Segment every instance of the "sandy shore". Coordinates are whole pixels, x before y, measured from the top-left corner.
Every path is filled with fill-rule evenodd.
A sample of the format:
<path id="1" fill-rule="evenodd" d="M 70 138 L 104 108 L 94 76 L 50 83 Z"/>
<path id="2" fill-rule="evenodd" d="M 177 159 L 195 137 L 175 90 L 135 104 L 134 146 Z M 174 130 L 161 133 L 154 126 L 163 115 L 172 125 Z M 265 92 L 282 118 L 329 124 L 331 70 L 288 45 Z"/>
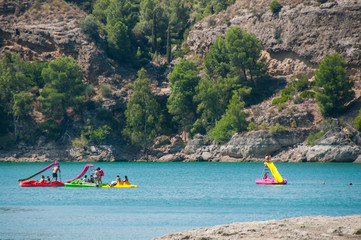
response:
<path id="1" fill-rule="evenodd" d="M 321 216 L 299 217 L 280 220 L 275 220 L 252 222 L 247 222 L 235 223 L 224 225 L 219 225 L 207 228 L 202 228 L 185 231 L 177 233 L 168 234 L 157 238 L 153 238 L 153 240 L 206 240 L 225 240 L 248 239 L 302 239 L 309 240 L 352 239 L 361 239 L 361 215 L 348 215 L 350 216 L 337 217 Z"/>

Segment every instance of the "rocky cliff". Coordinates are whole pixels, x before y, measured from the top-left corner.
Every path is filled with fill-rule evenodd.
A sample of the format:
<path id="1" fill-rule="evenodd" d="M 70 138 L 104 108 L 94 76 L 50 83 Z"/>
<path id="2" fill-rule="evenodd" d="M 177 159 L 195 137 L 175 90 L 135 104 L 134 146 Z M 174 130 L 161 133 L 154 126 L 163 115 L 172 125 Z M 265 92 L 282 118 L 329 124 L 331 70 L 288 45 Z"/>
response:
<path id="1" fill-rule="evenodd" d="M 152 149 L 145 155 L 122 146 L 118 142 L 109 146 L 92 146 L 85 148 L 60 147 L 39 142 L 38 146 L 20 146 L 12 151 L 0 152 L 0 158 L 7 161 L 50 161 L 54 160 L 85 161 L 89 159 L 96 161 L 262 161 L 265 153 L 270 153 L 275 161 L 334 161 L 361 162 L 359 157 L 361 144 L 358 133 L 351 128 L 339 125 L 333 131 L 329 131 L 312 146 L 306 145 L 305 140 L 310 132 L 320 130 L 320 124 L 323 119 L 314 100 L 305 100 L 299 104 L 290 103 L 284 108 L 273 106 L 271 98 L 261 103 L 250 107 L 245 110 L 249 115 L 249 120 L 258 125 L 265 123 L 268 129 L 234 135 L 228 143 L 220 145 L 210 143 L 205 136 L 198 136 L 185 143 L 180 137 L 161 136 Z M 355 89 L 358 97 L 360 92 L 361 60 L 361 0 L 346 1 L 342 0 L 328 1 L 322 5 L 312 0 L 301 1 L 291 0 L 281 1 L 282 8 L 278 15 L 272 14 L 269 5 L 270 0 L 240 0 L 219 14 L 210 16 L 195 25 L 189 33 L 187 44 L 194 55 L 204 55 L 218 36 L 224 35 L 230 26 L 239 26 L 249 32 L 253 32 L 261 41 L 265 49 L 263 54 L 267 59 L 267 64 L 270 75 L 275 78 L 288 80 L 299 74 L 306 74 L 311 78 L 318 63 L 330 53 L 337 52 L 344 55 L 349 65 L 349 73 L 356 83 Z M 34 0 L 18 1 L 0 0 L 0 57 L 6 52 L 18 53 L 26 60 L 50 61 L 59 56 L 72 56 L 78 61 L 84 74 L 84 81 L 99 86 L 105 83 L 110 84 L 113 91 L 111 96 L 99 102 L 100 108 L 115 111 L 122 109 L 131 89 L 127 88 L 127 84 L 135 79 L 135 73 L 130 69 L 122 67 L 108 58 L 105 51 L 105 39 L 100 31 L 98 40 L 91 39 L 82 32 L 79 26 L 79 20 L 87 15 L 75 5 L 61 0 Z M 154 67 L 149 69 L 154 83 L 153 90 L 164 102 L 170 93 L 168 85 L 164 80 L 165 75 Z M 361 104 L 350 104 L 349 112 L 343 117 L 352 121 L 357 114 Z M 279 132 L 269 131 L 277 124 L 287 127 L 287 131 Z M 87 113 L 91 117 L 93 113 Z"/>
<path id="2" fill-rule="evenodd" d="M 336 52 L 344 55 L 350 66 L 350 74 L 359 79 L 361 71 L 359 67 L 361 63 L 361 17 L 361 0 L 349 1 L 342 0 L 328 1 L 322 5 L 316 1 L 280 1 L 282 8 L 277 16 L 272 13 L 269 6 L 270 1 L 264 0 L 249 1 L 245 0 L 238 0 L 235 4 L 217 15 L 211 16 L 196 24 L 189 34 L 187 41 L 189 48 L 196 53 L 204 54 L 217 37 L 224 35 L 230 26 L 238 26 L 249 32 L 253 32 L 262 43 L 267 53 L 270 74 L 274 76 L 294 76 L 298 74 L 312 74 L 315 66 L 325 57 L 329 54 Z"/>
<path id="3" fill-rule="evenodd" d="M 76 6 L 63 1 L 31 1 L 10 1 L 2 0 L 0 3 L 0 57 L 5 52 L 12 52 L 18 54 L 28 61 L 36 60 L 43 61 L 50 61 L 59 56 L 71 56 L 78 60 L 84 74 L 84 79 L 88 82 L 97 84 L 100 79 L 108 77 L 115 74 L 115 67 L 106 56 L 104 50 L 104 40 L 100 39 L 99 41 L 95 42 L 89 39 L 81 30 L 79 26 L 79 19 L 87 15 Z"/>

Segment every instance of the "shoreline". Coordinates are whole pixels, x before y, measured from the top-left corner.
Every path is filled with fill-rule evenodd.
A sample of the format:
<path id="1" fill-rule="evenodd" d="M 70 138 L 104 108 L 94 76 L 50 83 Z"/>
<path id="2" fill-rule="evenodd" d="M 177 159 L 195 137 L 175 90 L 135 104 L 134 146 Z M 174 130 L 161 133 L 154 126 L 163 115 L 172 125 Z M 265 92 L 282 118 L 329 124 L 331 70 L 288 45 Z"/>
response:
<path id="1" fill-rule="evenodd" d="M 311 216 L 287 218 L 286 219 L 248 222 L 239 222 L 235 223 L 195 229 L 174 233 L 167 234 L 159 237 L 153 238 L 153 240 L 177 240 L 181 239 L 194 240 L 204 239 L 211 240 L 249 239 L 305 239 L 309 240 L 348 239 L 361 239 L 361 215 L 349 215 L 345 216 L 334 217 L 326 216 Z"/>

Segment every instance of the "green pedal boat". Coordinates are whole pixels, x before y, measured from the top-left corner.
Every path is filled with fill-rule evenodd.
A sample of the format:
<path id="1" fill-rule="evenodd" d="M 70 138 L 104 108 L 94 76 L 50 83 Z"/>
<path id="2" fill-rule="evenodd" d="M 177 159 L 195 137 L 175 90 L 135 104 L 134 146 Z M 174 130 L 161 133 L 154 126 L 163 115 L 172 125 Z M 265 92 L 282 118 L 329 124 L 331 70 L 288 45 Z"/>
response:
<path id="1" fill-rule="evenodd" d="M 97 187 L 95 183 L 84 182 L 79 179 L 77 179 L 71 182 L 63 184 L 66 186 L 64 187 Z M 99 187 L 101 187 L 109 184 L 105 183 L 104 184 L 100 184 Z"/>
<path id="2" fill-rule="evenodd" d="M 87 182 L 82 181 L 81 178 L 85 175 L 88 170 L 88 169 L 93 167 L 93 164 L 86 164 L 84 168 L 80 174 L 74 178 L 66 181 L 65 186 L 66 187 L 97 187 L 95 183 Z M 107 185 L 107 183 L 103 183 L 105 184 L 100 184 L 99 187 L 101 187 L 105 185 Z"/>

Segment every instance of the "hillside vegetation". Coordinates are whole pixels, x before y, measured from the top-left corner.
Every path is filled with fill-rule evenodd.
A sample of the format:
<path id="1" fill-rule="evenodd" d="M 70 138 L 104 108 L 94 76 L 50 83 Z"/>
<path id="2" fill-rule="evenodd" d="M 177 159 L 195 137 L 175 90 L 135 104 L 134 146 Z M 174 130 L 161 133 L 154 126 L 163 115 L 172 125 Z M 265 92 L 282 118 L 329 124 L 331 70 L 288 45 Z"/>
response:
<path id="1" fill-rule="evenodd" d="M 280 64 L 280 59 L 272 58 L 272 54 L 278 54 L 274 47 L 284 48 L 285 44 L 283 26 L 274 27 L 274 43 L 264 42 L 264 35 L 235 24 L 247 11 L 255 15 L 252 25 L 263 24 L 268 21 L 280 21 L 287 12 L 302 6 L 311 8 L 330 9 L 337 3 L 330 1 L 249 1 L 215 0 L 210 1 L 114 0 L 78 1 L 49 0 L 21 3 L 5 2 L 2 9 L 2 26 L 0 72 L 0 102 L 1 149 L 10 149 L 18 144 L 33 145 L 45 137 L 47 142 L 83 147 L 94 145 L 132 146 L 152 154 L 161 136 L 174 136 L 179 134 L 185 142 L 200 134 L 206 136 L 206 141 L 224 144 L 235 134 L 267 130 L 271 136 L 296 129 L 312 129 L 310 139 L 323 131 L 318 127 L 329 118 L 342 118 L 357 106 L 355 97 L 359 97 L 358 76 L 352 69 L 357 69 L 355 50 L 352 56 L 341 51 L 327 54 L 317 62 L 316 58 L 307 61 L 298 56 L 292 64 L 307 65 L 305 72 L 298 70 L 283 77 L 277 76 L 275 63 Z M 344 118 L 348 126 L 360 129 L 359 119 L 351 118 Z M 212 34 L 211 42 L 202 42 L 202 37 Z M 41 23 L 45 11 L 51 23 Z M 59 27 L 61 21 L 74 20 L 65 27 Z M 204 31 L 196 40 L 196 31 Z M 287 115 L 277 113 L 288 111 Z"/>

